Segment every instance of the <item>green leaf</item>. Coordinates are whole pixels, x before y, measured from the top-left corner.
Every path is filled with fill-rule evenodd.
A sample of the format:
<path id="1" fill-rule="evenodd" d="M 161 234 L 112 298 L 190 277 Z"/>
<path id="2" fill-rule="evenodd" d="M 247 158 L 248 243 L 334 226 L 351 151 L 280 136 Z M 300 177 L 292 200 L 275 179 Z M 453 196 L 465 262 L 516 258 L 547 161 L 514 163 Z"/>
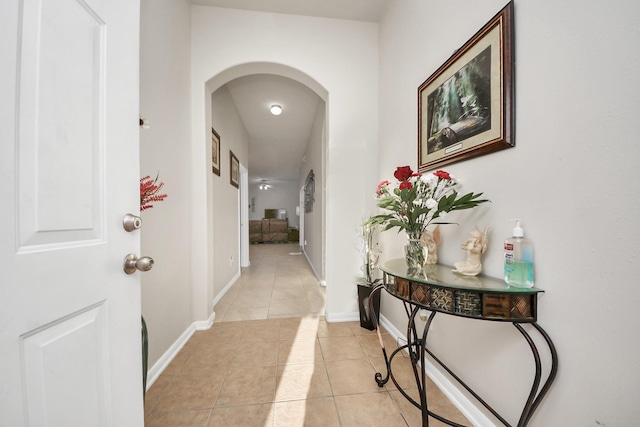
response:
<path id="1" fill-rule="evenodd" d="M 491 201 L 487 199 L 478 199 L 483 193 L 470 193 L 461 197 L 454 205 L 451 210 L 461 210 L 473 208 L 477 206 L 482 203 L 489 202 Z"/>

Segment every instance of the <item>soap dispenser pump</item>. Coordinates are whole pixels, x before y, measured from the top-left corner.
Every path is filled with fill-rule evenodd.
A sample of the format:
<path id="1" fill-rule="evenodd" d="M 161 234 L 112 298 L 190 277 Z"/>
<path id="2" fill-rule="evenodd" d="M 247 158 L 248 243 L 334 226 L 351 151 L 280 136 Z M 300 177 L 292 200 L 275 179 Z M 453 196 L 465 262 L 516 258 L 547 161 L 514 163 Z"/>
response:
<path id="1" fill-rule="evenodd" d="M 506 283 L 510 286 L 525 288 L 530 288 L 534 286 L 534 273 L 533 244 L 531 240 L 524 237 L 524 231 L 520 224 L 520 220 L 515 218 L 516 225 L 513 230 L 512 237 L 505 239 L 504 246 L 504 278 Z"/>

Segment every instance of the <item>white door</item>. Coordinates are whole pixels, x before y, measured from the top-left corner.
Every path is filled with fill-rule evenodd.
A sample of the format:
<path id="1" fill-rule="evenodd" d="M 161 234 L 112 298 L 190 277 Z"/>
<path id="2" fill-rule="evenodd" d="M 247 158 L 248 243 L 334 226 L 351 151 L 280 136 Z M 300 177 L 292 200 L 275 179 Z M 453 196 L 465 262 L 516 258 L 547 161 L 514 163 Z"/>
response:
<path id="1" fill-rule="evenodd" d="M 138 88 L 139 2 L 132 0 L 4 0 L 0 1 L 0 214 L 0 426 L 39 426 L 143 426 L 139 271 L 130 275 L 123 273 L 123 260 L 128 253 L 139 253 L 139 231 L 125 232 L 122 223 L 125 213 L 139 211 Z"/>

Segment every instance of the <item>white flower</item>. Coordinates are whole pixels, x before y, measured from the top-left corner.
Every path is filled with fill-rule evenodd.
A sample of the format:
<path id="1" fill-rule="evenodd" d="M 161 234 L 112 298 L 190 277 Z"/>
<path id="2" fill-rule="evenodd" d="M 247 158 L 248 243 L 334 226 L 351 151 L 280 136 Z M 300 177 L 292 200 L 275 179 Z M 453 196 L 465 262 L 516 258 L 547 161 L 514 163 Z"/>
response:
<path id="1" fill-rule="evenodd" d="M 430 209 L 431 209 L 435 208 L 438 204 L 438 203 L 435 199 L 431 198 L 429 198 L 426 202 L 426 207 Z"/>
<path id="2" fill-rule="evenodd" d="M 434 186 L 438 181 L 438 177 L 433 174 L 423 174 L 420 178 L 421 181 L 425 184 L 429 186 Z"/>

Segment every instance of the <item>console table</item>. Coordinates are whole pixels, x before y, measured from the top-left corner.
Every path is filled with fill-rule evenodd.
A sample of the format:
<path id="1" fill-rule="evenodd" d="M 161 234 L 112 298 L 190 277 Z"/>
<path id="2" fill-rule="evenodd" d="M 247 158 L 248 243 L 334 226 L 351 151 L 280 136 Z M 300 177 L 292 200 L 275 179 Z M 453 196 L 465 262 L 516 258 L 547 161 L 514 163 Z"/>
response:
<path id="1" fill-rule="evenodd" d="M 378 327 L 377 332 L 385 360 L 387 372 L 384 378 L 381 373 L 376 373 L 375 379 L 380 388 L 391 379 L 405 398 L 422 411 L 422 426 L 429 426 L 429 416 L 452 426 L 464 427 L 429 410 L 426 396 L 425 365 L 422 361 L 426 353 L 506 426 L 512 427 L 507 421 L 437 357 L 427 345 L 427 336 L 430 325 L 437 313 L 481 320 L 511 323 L 522 335 L 530 347 L 535 362 L 535 373 L 530 393 L 525 403 L 517 427 L 525 427 L 553 382 L 557 373 L 558 357 L 552 341 L 546 332 L 537 323 L 537 295 L 543 291 L 537 288 L 517 288 L 508 286 L 501 280 L 481 275 L 472 277 L 459 275 L 452 272 L 452 267 L 441 265 L 427 265 L 424 270 L 417 271 L 408 269 L 404 258 L 387 261 L 382 264 L 383 280 L 371 293 L 379 292 L 383 289 L 391 295 L 403 301 L 408 320 L 407 331 L 407 344 L 396 349 L 388 356 Z M 391 367 L 392 360 L 400 352 L 405 350 L 409 353 L 420 397 L 419 402 L 410 397 L 395 380 Z M 523 324 L 528 324 L 545 340 L 551 355 L 551 365 L 549 373 L 541 387 L 542 373 L 542 362 L 536 345 Z M 422 333 L 418 334 L 415 319 L 422 308 L 431 311 Z"/>

